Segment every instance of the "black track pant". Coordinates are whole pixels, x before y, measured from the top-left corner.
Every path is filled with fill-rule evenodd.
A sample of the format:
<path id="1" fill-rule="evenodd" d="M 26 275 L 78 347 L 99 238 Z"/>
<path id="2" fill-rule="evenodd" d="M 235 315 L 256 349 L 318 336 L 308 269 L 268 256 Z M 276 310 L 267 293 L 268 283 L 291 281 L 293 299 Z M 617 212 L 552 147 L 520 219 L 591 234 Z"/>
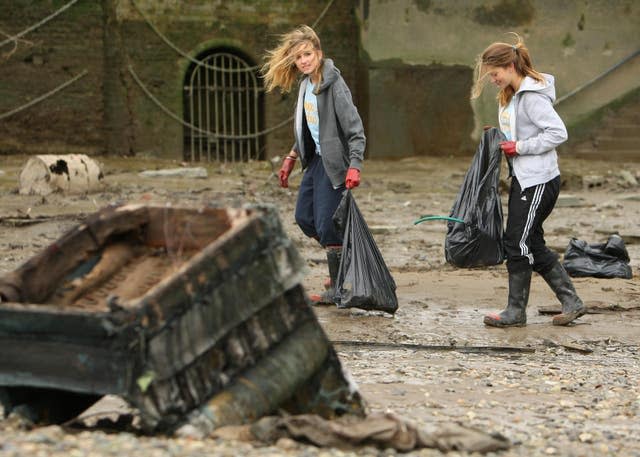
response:
<path id="1" fill-rule="evenodd" d="M 544 236 L 544 231 L 542 225 L 553 209 L 559 194 L 560 186 L 560 176 L 545 183 L 530 187 L 523 191 L 515 175 L 511 181 L 508 208 L 508 217 L 504 240 L 507 260 L 507 268 L 509 272 L 516 272 L 531 268 L 535 271 L 542 274 L 550 270 L 558 259 L 558 255 L 546 247 Z"/>

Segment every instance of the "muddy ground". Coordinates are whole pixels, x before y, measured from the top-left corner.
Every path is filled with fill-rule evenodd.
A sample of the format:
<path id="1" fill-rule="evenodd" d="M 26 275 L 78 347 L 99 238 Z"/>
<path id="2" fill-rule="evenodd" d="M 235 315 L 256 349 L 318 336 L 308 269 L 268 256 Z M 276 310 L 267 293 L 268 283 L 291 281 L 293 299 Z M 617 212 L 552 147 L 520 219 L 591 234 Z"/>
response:
<path id="1" fill-rule="evenodd" d="M 361 185 L 354 194 L 397 284 L 399 310 L 395 315 L 324 307 L 314 308 L 319 319 L 362 392 L 372 411 L 391 410 L 430 429 L 453 421 L 506 435 L 515 445 L 503 456 L 640 456 L 640 352 L 640 215 L 640 187 L 633 181 L 640 178 L 640 163 L 600 162 L 561 158 L 564 184 L 557 207 L 545 225 L 547 244 L 562 254 L 572 236 L 593 243 L 605 242 L 610 233 L 619 233 L 626 242 L 634 275 L 633 280 L 582 278 L 573 280 L 580 296 L 593 311 L 568 328 L 551 326 L 551 316 L 538 313 L 541 308 L 558 304 L 540 277 L 534 277 L 526 329 L 488 329 L 481 323 L 484 313 L 500 310 L 506 304 L 507 280 L 505 265 L 480 269 L 457 269 L 444 262 L 445 222 L 412 223 L 423 214 L 447 215 L 470 162 L 470 156 L 366 162 Z M 139 171 L 175 167 L 180 164 L 149 159 L 100 159 L 105 173 L 105 191 L 85 196 L 18 196 L 16 179 L 27 157 L 3 157 L 0 167 L 0 274 L 9 272 L 90 213 L 111 203 L 160 201 L 186 205 L 264 203 L 276 205 L 288 233 L 309 263 L 304 284 L 309 294 L 321 291 L 327 265 L 321 248 L 304 238 L 292 220 L 299 175 L 293 176 L 289 190 L 278 188 L 271 162 L 207 166 L 208 179 L 140 178 Z M 33 455 L 116 455 L 134 448 L 141 455 L 325 455 L 349 455 L 291 443 L 275 448 L 261 448 L 213 440 L 197 443 L 165 438 L 141 438 L 128 434 L 107 435 L 100 431 L 71 434 L 63 430 L 22 430 L 6 420 L 0 423 L 0 455 L 18 455 L 26 449 Z M 374 455 L 378 452 L 368 447 L 354 454 Z M 438 455 L 438 451 L 424 451 L 415 455 Z"/>

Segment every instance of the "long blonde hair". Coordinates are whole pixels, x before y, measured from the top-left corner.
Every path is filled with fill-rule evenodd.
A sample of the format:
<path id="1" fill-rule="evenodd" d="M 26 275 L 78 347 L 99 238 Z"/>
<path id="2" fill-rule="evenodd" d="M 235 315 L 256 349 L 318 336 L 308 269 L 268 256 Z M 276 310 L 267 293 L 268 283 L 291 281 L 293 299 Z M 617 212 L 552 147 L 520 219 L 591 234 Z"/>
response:
<path id="1" fill-rule="evenodd" d="M 266 60 L 261 70 L 264 79 L 267 93 L 278 87 L 284 92 L 289 92 L 296 81 L 298 74 L 298 70 L 295 63 L 295 56 L 294 52 L 300 44 L 308 43 L 317 51 L 321 51 L 320 39 L 312 28 L 306 25 L 302 25 L 290 32 L 280 36 L 280 41 L 276 48 L 267 51 Z M 313 77 L 320 82 L 322 65 L 321 63 Z"/>
<path id="2" fill-rule="evenodd" d="M 496 42 L 488 46 L 477 58 L 475 69 L 475 83 L 472 90 L 471 99 L 479 97 L 486 83 L 486 67 L 507 67 L 513 63 L 516 72 L 523 77 L 528 76 L 539 82 L 545 81 L 543 75 L 534 69 L 529 52 L 521 38 L 518 34 L 511 32 L 516 37 L 517 41 L 515 44 Z M 509 85 L 500 90 L 497 96 L 500 106 L 505 106 L 508 104 L 515 93 L 514 88 Z"/>

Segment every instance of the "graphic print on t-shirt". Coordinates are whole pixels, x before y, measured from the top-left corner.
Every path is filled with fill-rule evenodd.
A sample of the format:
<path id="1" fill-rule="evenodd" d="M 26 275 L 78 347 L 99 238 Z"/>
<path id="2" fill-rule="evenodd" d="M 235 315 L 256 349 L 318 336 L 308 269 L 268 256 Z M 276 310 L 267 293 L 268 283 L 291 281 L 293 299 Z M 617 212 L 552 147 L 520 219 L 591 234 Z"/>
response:
<path id="1" fill-rule="evenodd" d="M 304 110 L 307 123 L 310 132 L 316 146 L 316 152 L 320 154 L 319 131 L 319 119 L 317 105 L 317 96 L 313 93 L 314 85 L 309 82 L 306 87 L 304 99 Z"/>

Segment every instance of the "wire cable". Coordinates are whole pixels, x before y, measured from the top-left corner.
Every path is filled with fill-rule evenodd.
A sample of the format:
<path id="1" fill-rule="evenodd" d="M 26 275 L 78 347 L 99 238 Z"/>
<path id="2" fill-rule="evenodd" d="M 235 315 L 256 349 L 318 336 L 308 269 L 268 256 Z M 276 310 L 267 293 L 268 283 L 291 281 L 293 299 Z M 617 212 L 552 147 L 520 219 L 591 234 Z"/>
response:
<path id="1" fill-rule="evenodd" d="M 0 43 L 0 48 L 9 43 L 17 41 L 18 39 L 36 29 L 43 25 L 75 4 L 79 0 L 73 0 L 68 3 L 50 15 L 38 22 L 27 28 L 21 32 L 15 35 L 9 37 Z"/>
<path id="2" fill-rule="evenodd" d="M 52 96 L 58 92 L 64 89 L 75 82 L 88 74 L 88 70 L 85 69 L 84 71 L 52 90 L 40 96 L 21 106 L 7 112 L 0 114 L 0 120 L 7 118 L 36 104 Z"/>
<path id="3" fill-rule="evenodd" d="M 235 140 L 252 139 L 265 135 L 282 127 L 290 123 L 295 117 L 291 116 L 277 125 L 256 133 L 244 135 L 231 135 L 219 134 L 205 130 L 185 121 L 160 102 L 149 90 L 134 71 L 132 66 L 130 65 L 128 69 L 135 81 L 147 96 L 164 112 L 169 116 L 184 126 L 192 129 L 197 132 L 205 134 L 211 138 Z"/>
<path id="4" fill-rule="evenodd" d="M 554 105 L 558 106 L 557 105 L 572 97 L 584 89 L 598 81 L 606 76 L 627 62 L 631 60 L 640 54 L 640 48 L 622 60 L 595 77 L 560 97 L 555 101 Z"/>
<path id="5" fill-rule="evenodd" d="M 130 0 L 130 2 L 145 21 L 164 43 L 180 55 L 192 62 L 200 66 L 217 71 L 229 73 L 238 73 L 257 71 L 260 67 L 259 65 L 236 69 L 231 69 L 209 65 L 202 61 L 194 58 L 177 46 L 162 33 L 141 9 L 134 0 Z M 313 24 L 312 28 L 316 27 L 324 17 L 335 0 L 329 0 L 329 1 L 323 10 Z"/>

